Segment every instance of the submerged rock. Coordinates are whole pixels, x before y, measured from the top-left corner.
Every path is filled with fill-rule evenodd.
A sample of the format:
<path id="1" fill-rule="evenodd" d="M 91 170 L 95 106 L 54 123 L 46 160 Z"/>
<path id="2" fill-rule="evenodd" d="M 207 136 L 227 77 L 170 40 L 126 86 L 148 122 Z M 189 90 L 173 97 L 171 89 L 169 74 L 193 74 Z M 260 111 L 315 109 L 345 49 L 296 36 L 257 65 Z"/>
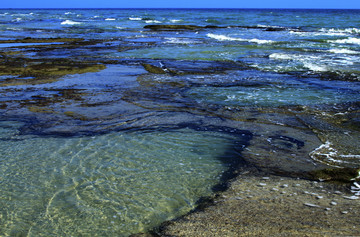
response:
<path id="1" fill-rule="evenodd" d="M 151 72 L 149 73 L 160 74 L 165 74 L 167 73 L 165 68 L 164 70 L 163 68 L 152 65 L 151 64 L 143 63 L 142 65 L 146 71 Z"/>
<path id="2" fill-rule="evenodd" d="M 77 62 L 67 59 L 63 59 L 49 60 L 45 62 L 38 62 L 35 60 L 19 57 L 3 60 L 2 63 L 0 60 L 0 75 L 24 77 L 27 79 L 18 80 L 20 79 L 16 78 L 11 78 L 1 81 L 0 87 L 8 86 L 23 85 L 31 85 L 49 83 L 56 81 L 60 77 L 71 74 L 80 74 L 90 72 L 97 72 L 106 68 L 105 64 L 100 64 L 92 62 Z"/>
<path id="3" fill-rule="evenodd" d="M 204 29 L 225 28 L 227 28 L 223 26 L 219 26 L 209 25 L 205 26 L 189 25 L 148 25 L 144 26 L 145 29 L 158 30 L 195 30 Z"/>
<path id="4" fill-rule="evenodd" d="M 309 172 L 309 174 L 312 179 L 324 181 L 329 181 L 341 183 L 349 183 L 353 181 L 354 179 L 358 177 L 360 170 L 359 168 L 329 168 L 331 169 L 327 169 L 317 170 Z"/>

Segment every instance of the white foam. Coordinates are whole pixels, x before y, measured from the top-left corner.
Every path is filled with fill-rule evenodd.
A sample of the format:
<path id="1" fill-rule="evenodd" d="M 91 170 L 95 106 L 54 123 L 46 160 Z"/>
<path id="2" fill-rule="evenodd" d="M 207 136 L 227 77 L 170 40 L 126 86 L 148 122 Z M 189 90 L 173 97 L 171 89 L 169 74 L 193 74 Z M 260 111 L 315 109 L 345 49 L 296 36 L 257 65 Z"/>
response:
<path id="1" fill-rule="evenodd" d="M 344 39 L 332 40 L 328 40 L 329 43 L 333 43 L 346 44 L 359 44 L 360 46 L 360 40 L 359 38 L 355 38 L 351 37 L 351 38 Z"/>
<path id="2" fill-rule="evenodd" d="M 322 72 L 328 71 L 328 69 L 325 65 L 321 65 L 315 64 L 312 62 L 303 62 L 304 67 L 305 67 L 311 70 L 311 71 Z"/>
<path id="3" fill-rule="evenodd" d="M 339 157 L 346 158 L 351 158 L 360 159 L 360 155 L 355 155 L 352 154 L 348 155 L 339 155 Z"/>
<path id="4" fill-rule="evenodd" d="M 333 162 L 337 162 L 342 163 L 342 161 L 340 160 L 336 160 L 332 157 L 335 157 L 337 154 L 337 150 L 331 147 L 332 144 L 328 141 L 326 141 L 325 144 L 323 144 L 321 145 L 309 154 L 311 158 L 317 161 L 324 162 L 323 159 L 318 159 L 320 158 L 324 158 L 328 161 Z"/>
<path id="5" fill-rule="evenodd" d="M 332 147 L 332 143 L 328 141 L 327 141 L 314 150 L 309 154 L 311 158 L 317 161 L 326 163 L 333 166 L 337 167 L 341 167 L 335 164 L 349 163 L 350 162 L 338 159 L 339 158 L 341 158 L 360 159 L 360 155 L 355 155 L 351 154 L 347 155 L 339 154 L 339 151 Z"/>
<path id="6" fill-rule="evenodd" d="M 170 38 L 165 38 L 167 41 L 164 43 L 177 44 L 191 44 L 196 42 L 194 41 L 189 39 L 183 38 L 172 38 L 168 37 Z"/>
<path id="7" fill-rule="evenodd" d="M 183 21 L 184 20 L 172 19 L 171 18 L 170 22 L 175 23 Z"/>
<path id="8" fill-rule="evenodd" d="M 147 24 L 156 23 L 163 23 L 161 21 L 155 20 L 147 20 L 145 21 Z"/>
<path id="9" fill-rule="evenodd" d="M 233 41 L 248 42 L 260 44 L 265 44 L 274 43 L 274 41 L 270 40 L 251 39 L 247 39 L 231 37 L 225 35 L 221 35 L 213 34 L 210 33 L 206 35 L 210 38 L 212 38 L 221 41 Z"/>
<path id="10" fill-rule="evenodd" d="M 136 21 L 140 21 L 143 19 L 139 17 L 129 17 L 129 20 Z"/>
<path id="11" fill-rule="evenodd" d="M 295 34 L 301 36 L 344 36 L 348 35 L 346 33 L 336 32 L 309 32 L 293 31 L 289 31 L 290 34 Z"/>
<path id="12" fill-rule="evenodd" d="M 360 54 L 360 52 L 358 51 L 351 50 L 347 49 L 331 49 L 327 51 L 333 53 L 338 54 Z"/>
<path id="13" fill-rule="evenodd" d="M 269 58 L 277 60 L 292 60 L 294 57 L 292 55 L 280 53 L 274 53 L 270 55 L 269 54 Z"/>
<path id="14" fill-rule="evenodd" d="M 69 20 L 65 20 L 67 21 L 64 21 L 60 24 L 63 25 L 76 25 L 83 24 L 81 22 L 77 22 Z"/>
<path id="15" fill-rule="evenodd" d="M 323 28 L 319 30 L 322 32 L 336 33 L 343 34 L 360 34 L 360 29 L 356 28 L 352 28 L 340 29 L 336 29 L 334 28 L 328 29 Z"/>
<path id="16" fill-rule="evenodd" d="M 19 31 L 24 30 L 21 28 L 8 27 L 7 29 L 6 27 L 6 30 Z"/>
<path id="17" fill-rule="evenodd" d="M 66 14 L 64 15 L 74 14 L 76 13 L 71 12 L 67 12 L 63 14 Z"/>
<path id="18" fill-rule="evenodd" d="M 113 18 L 106 18 L 105 21 L 115 21 L 117 19 Z"/>

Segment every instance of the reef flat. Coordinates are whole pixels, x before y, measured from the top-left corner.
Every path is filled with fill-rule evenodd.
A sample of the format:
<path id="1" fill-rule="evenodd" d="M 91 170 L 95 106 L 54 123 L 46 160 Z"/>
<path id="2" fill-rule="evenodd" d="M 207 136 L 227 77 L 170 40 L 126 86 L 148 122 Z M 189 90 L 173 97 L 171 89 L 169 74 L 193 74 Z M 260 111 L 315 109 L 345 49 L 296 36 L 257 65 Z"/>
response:
<path id="1" fill-rule="evenodd" d="M 222 10 L 68 10 L 49 10 L 0 10 L 0 17 L 0 181 L 0 235 L 50 236 L 54 235 L 131 236 L 210 236 L 275 235 L 359 235 L 359 230 L 360 106 L 359 57 L 359 29 L 346 19 L 358 18 L 358 11 Z M 329 17 L 341 19 L 330 25 Z"/>

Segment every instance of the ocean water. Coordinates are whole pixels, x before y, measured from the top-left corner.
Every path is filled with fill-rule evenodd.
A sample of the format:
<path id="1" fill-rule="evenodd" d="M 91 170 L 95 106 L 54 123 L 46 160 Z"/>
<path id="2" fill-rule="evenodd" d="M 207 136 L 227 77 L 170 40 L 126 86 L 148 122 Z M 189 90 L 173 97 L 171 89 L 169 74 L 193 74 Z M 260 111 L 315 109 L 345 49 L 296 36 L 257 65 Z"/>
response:
<path id="1" fill-rule="evenodd" d="M 210 196 L 238 171 L 254 166 L 263 172 L 287 174 L 306 172 L 317 168 L 336 167 L 360 167 L 360 10 L 192 9 L 0 9 L 0 233 L 5 236 L 123 236 L 148 231 L 166 221 L 183 215 L 194 209 L 201 198 Z M 70 71 L 69 66 L 77 69 L 84 65 L 105 65 L 92 71 Z M 176 29 L 164 28 L 150 30 L 149 25 L 179 25 L 193 27 Z M 147 72 L 146 64 L 163 69 L 161 74 Z"/>

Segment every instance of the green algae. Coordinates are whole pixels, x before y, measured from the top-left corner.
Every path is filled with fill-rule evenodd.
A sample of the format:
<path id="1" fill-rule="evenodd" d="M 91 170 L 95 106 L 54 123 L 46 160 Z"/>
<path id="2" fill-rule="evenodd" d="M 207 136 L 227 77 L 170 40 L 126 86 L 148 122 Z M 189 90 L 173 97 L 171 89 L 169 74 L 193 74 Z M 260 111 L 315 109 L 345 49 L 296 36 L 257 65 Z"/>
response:
<path id="1" fill-rule="evenodd" d="M 50 108 L 43 107 L 37 106 L 32 106 L 28 107 L 28 109 L 30 112 L 37 113 L 54 113 L 54 110 Z"/>
<path id="2" fill-rule="evenodd" d="M 193 25 L 147 25 L 143 27 L 146 29 L 157 30 L 196 30 L 204 28 L 205 27 Z"/>
<path id="3" fill-rule="evenodd" d="M 61 42 L 80 42 L 85 40 L 81 38 L 35 38 L 27 37 L 22 39 L 6 40 L 0 40 L 0 44 L 3 43 L 44 43 Z"/>
<path id="4" fill-rule="evenodd" d="M 64 114 L 65 115 L 69 117 L 73 118 L 77 120 L 88 121 L 89 119 L 87 117 L 73 111 L 65 111 Z"/>
<path id="5" fill-rule="evenodd" d="M 328 169 L 324 169 L 312 171 L 308 173 L 310 177 L 311 178 L 315 180 L 325 181 L 329 181 L 339 183 L 349 183 L 355 180 L 359 176 L 360 168 L 332 168 Z"/>
<path id="6" fill-rule="evenodd" d="M 107 67 L 105 65 L 92 62 L 88 62 L 84 61 L 80 62 L 74 61 L 67 59 L 58 59 L 50 61 L 42 62 L 37 62 L 29 59 L 23 58 L 13 58 L 15 59 L 0 62 L 0 75 L 5 75 L 18 76 L 19 78 L 26 77 L 24 78 L 30 77 L 30 79 L 24 79 L 12 78 L 6 79 L 0 82 L 0 87 L 10 86 L 25 85 L 33 85 L 49 83 L 56 81 L 61 77 L 72 74 L 81 74 L 91 72 L 97 72 L 105 69 Z"/>
<path id="7" fill-rule="evenodd" d="M 166 74 L 166 71 L 165 70 L 161 68 L 150 64 L 144 63 L 142 65 L 146 71 L 151 72 L 149 73 L 160 74 Z"/>

